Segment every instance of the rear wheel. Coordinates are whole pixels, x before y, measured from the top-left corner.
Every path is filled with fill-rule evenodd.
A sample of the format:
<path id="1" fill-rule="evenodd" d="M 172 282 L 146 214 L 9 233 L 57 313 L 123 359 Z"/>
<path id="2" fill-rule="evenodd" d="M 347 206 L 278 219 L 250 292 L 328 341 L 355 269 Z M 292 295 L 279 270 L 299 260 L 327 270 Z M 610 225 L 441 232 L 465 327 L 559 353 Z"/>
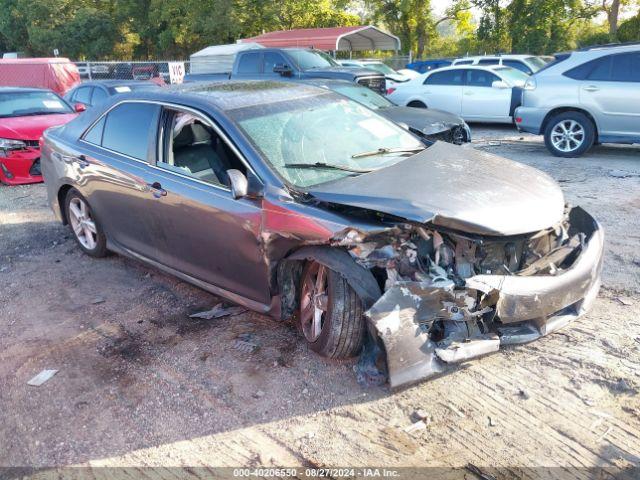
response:
<path id="1" fill-rule="evenodd" d="M 311 349 L 323 356 L 331 358 L 347 358 L 357 355 L 362 348 L 365 331 L 365 321 L 362 303 L 360 299 L 342 276 L 321 264 L 310 260 L 304 267 L 301 279 L 299 316 L 300 327 Z"/>
<path id="2" fill-rule="evenodd" d="M 571 111 L 558 114 L 551 118 L 545 129 L 544 135 L 545 143 L 549 151 L 555 156 L 568 158 L 577 157 L 581 155 L 591 148 L 595 140 L 595 127 L 593 123 L 585 114 L 575 111 Z"/>
<path id="3" fill-rule="evenodd" d="M 420 101 L 412 101 L 407 104 L 408 107 L 421 108 L 427 108 L 427 105 L 424 103 Z"/>
<path id="4" fill-rule="evenodd" d="M 75 189 L 71 189 L 67 194 L 65 203 L 66 209 L 66 216 L 75 238 L 82 250 L 89 255 L 95 257 L 101 257 L 105 256 L 107 252 L 106 245 L 106 238 L 89 205 L 85 198 Z"/>

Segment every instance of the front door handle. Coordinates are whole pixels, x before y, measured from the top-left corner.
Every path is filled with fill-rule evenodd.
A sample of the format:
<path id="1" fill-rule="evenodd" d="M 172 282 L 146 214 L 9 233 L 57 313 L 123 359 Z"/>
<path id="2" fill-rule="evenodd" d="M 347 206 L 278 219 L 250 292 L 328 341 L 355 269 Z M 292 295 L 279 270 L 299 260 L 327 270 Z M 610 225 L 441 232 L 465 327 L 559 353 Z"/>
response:
<path id="1" fill-rule="evenodd" d="M 151 184 L 147 184 L 148 187 L 151 192 L 155 198 L 158 198 L 163 197 L 167 195 L 167 191 L 166 190 L 162 188 L 161 184 L 159 182 L 155 182 Z"/>
<path id="2" fill-rule="evenodd" d="M 592 85 L 590 86 L 584 87 L 584 90 L 588 92 L 595 92 L 599 91 L 599 88 L 596 86 Z"/>
<path id="3" fill-rule="evenodd" d="M 81 169 L 88 167 L 90 164 L 90 162 L 88 162 L 85 156 L 86 155 L 79 155 L 75 160 L 78 164 Z"/>

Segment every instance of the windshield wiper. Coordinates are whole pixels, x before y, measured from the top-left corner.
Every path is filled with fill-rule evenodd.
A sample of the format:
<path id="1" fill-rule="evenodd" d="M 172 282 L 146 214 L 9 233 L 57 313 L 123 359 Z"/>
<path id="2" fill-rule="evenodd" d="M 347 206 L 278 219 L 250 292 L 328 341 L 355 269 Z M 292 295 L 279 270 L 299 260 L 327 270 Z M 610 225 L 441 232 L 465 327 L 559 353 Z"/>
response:
<path id="1" fill-rule="evenodd" d="M 316 162 L 314 163 L 292 163 L 283 165 L 286 168 L 299 168 L 322 169 L 328 169 L 337 170 L 355 173 L 368 173 L 374 171 L 370 169 L 359 169 L 341 165 L 328 164 L 323 162 Z"/>
<path id="2" fill-rule="evenodd" d="M 362 158 L 366 157 L 386 154 L 393 153 L 406 153 L 419 152 L 427 148 L 425 145 L 424 147 L 406 148 L 393 148 L 381 147 L 376 150 L 359 153 L 352 155 L 351 158 Z"/>

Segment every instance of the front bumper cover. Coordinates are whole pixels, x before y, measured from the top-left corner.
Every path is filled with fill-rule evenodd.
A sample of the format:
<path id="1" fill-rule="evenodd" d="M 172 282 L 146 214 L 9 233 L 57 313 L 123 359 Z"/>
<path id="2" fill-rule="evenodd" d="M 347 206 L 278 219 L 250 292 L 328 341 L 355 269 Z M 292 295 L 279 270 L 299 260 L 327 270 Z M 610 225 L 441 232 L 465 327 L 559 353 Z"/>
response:
<path id="1" fill-rule="evenodd" d="M 43 178 L 39 168 L 38 162 L 40 155 L 40 149 L 30 147 L 25 149 L 17 150 L 2 150 L 0 153 L 0 181 L 9 185 L 16 185 L 42 182 Z"/>
<path id="2" fill-rule="evenodd" d="M 585 243 L 571 266 L 555 276 L 549 275 L 530 276 L 478 275 L 467 279 L 465 287 L 451 291 L 418 282 L 399 282 L 390 288 L 366 313 L 383 344 L 386 354 L 390 387 L 399 387 L 444 372 L 453 365 L 498 350 L 500 346 L 530 342 L 555 331 L 581 316 L 589 309 L 597 295 L 600 285 L 604 240 L 602 228 L 590 215 L 580 208 L 574 208 L 571 213 L 572 223 L 585 234 Z M 489 300 L 490 306 L 475 303 L 479 292 Z M 440 321 L 444 328 L 434 335 L 434 321 Z M 490 312 L 491 322 L 475 322 Z M 483 329 L 477 325 L 490 325 Z"/>

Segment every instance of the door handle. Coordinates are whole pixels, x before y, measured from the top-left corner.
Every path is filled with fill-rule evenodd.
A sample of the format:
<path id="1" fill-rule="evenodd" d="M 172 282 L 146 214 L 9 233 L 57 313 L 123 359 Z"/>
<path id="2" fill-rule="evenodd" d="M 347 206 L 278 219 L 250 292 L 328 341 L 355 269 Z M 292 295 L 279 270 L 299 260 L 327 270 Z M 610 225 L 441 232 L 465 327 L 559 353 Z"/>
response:
<path id="1" fill-rule="evenodd" d="M 151 184 L 147 184 L 148 187 L 151 192 L 155 198 L 158 198 L 163 197 L 167 195 L 167 191 L 166 190 L 162 188 L 161 184 L 159 182 L 155 182 Z"/>
<path id="2" fill-rule="evenodd" d="M 79 156 L 75 158 L 75 160 L 78 164 L 81 169 L 82 169 L 89 166 L 90 164 L 90 162 L 88 162 L 85 156 L 86 155 L 79 155 Z"/>
<path id="3" fill-rule="evenodd" d="M 591 85 L 591 86 L 584 87 L 584 90 L 588 92 L 596 92 L 600 90 L 597 86 L 595 86 Z"/>

